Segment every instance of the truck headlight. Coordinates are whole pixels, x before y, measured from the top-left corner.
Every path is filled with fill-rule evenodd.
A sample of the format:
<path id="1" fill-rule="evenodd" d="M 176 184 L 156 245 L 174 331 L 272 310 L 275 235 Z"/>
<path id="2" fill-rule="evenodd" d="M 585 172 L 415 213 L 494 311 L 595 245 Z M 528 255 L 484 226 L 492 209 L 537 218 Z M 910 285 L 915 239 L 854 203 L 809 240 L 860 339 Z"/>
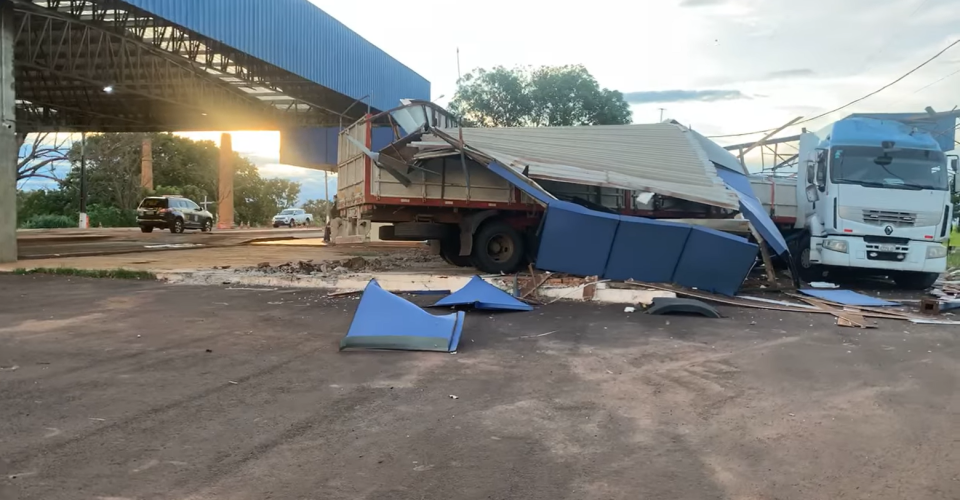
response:
<path id="1" fill-rule="evenodd" d="M 926 254 L 926 259 L 944 258 L 947 254 L 947 248 L 942 245 L 935 245 L 927 247 Z"/>
<path id="2" fill-rule="evenodd" d="M 828 239 L 823 241 L 822 248 L 830 250 L 837 252 L 844 253 L 848 253 L 848 245 L 847 241 L 831 239 Z"/>

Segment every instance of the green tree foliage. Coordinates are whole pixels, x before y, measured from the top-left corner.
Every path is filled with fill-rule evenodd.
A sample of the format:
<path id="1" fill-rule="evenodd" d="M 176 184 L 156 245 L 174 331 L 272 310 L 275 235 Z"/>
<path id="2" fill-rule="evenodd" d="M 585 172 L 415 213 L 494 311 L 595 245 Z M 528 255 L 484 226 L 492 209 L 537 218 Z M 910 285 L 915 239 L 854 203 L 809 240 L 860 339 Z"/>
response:
<path id="1" fill-rule="evenodd" d="M 315 217 L 317 221 L 325 221 L 331 204 L 331 202 L 327 200 L 317 199 L 312 199 L 305 202 L 300 206 L 307 212 L 311 214 Z"/>
<path id="2" fill-rule="evenodd" d="M 488 70 L 478 69 L 465 75 L 458 83 L 458 89 L 449 107 L 469 125 L 488 127 L 609 125 L 631 123 L 632 116 L 629 106 L 619 91 L 601 88 L 595 78 L 581 65 L 566 66 L 544 66 L 536 69 L 524 68 L 507 69 L 501 66 Z"/>
<path id="3" fill-rule="evenodd" d="M 132 225 L 135 221 L 135 210 L 142 198 L 149 195 L 181 195 L 201 204 L 205 200 L 216 202 L 218 194 L 219 148 L 211 141 L 195 141 L 171 134 L 129 134 L 107 133 L 87 135 L 83 151 L 86 160 L 87 210 L 92 224 L 106 227 Z M 281 209 L 296 206 L 301 187 L 299 183 L 281 179 L 263 179 L 253 164 L 235 153 L 234 201 L 237 221 L 262 225 Z M 22 192 L 18 194 L 18 222 L 24 224 L 33 217 L 46 214 L 63 215 L 76 222 L 79 203 L 81 143 L 77 139 L 67 154 L 72 169 L 61 183 L 59 190 Z M 142 142 L 148 136 L 152 142 L 154 190 L 143 190 L 140 181 Z M 207 209 L 216 214 L 216 204 L 212 202 Z"/>
<path id="4" fill-rule="evenodd" d="M 265 224 L 277 213 L 282 209 L 296 206 L 301 187 L 300 183 L 281 179 L 263 179 L 259 174 L 255 166 L 247 160 L 238 156 L 235 160 L 236 169 L 234 177 L 235 207 L 235 221 L 253 224 Z"/>

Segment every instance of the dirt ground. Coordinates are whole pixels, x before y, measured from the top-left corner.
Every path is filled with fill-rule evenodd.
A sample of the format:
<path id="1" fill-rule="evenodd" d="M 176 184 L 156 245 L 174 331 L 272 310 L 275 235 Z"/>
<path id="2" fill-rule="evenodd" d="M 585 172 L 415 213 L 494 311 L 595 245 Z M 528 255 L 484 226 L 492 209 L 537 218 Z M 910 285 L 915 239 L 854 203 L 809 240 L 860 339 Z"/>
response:
<path id="1" fill-rule="evenodd" d="M 253 267 L 266 261 L 274 266 L 289 262 L 336 260 L 359 256 L 374 258 L 386 256 L 401 256 L 420 250 L 409 246 L 404 247 L 322 246 L 295 246 L 288 242 L 276 245 L 241 245 L 210 248 L 142 252 L 111 255 L 34 259 L 22 259 L 16 263 L 0 265 L 0 272 L 21 268 L 50 267 L 64 267 L 90 269 L 112 269 L 121 268 L 156 272 L 213 268 L 228 266 L 232 268 Z M 437 256 L 436 261 L 439 266 L 443 264 Z"/>
<path id="2" fill-rule="evenodd" d="M 469 312 L 459 353 L 338 352 L 338 341 L 349 326 L 356 298 L 326 299 L 323 291 L 238 289 L 0 274 L 0 498 L 7 499 L 459 499 L 960 499 L 960 347 L 955 329 L 886 322 L 872 331 L 839 328 L 826 316 L 721 309 L 728 318 L 665 317 L 623 313 L 623 306 L 559 303 L 527 313 L 491 314 Z"/>

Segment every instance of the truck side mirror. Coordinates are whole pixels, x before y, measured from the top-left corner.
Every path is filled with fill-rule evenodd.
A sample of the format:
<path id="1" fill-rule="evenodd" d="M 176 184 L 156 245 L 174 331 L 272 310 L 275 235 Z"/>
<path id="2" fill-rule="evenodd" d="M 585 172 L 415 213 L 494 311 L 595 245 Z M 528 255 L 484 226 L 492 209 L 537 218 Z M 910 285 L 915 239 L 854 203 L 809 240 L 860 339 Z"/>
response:
<path id="1" fill-rule="evenodd" d="M 819 200 L 818 187 L 812 184 L 808 186 L 805 190 L 807 201 L 814 203 Z"/>
<path id="2" fill-rule="evenodd" d="M 806 184 L 813 184 L 815 181 L 815 175 L 816 163 L 812 160 L 807 160 L 806 167 Z"/>
<path id="3" fill-rule="evenodd" d="M 954 155 L 947 155 L 949 166 L 948 175 L 953 175 L 953 183 L 951 187 L 952 191 L 956 193 L 960 191 L 960 176 L 958 176 L 958 164 L 960 164 L 960 156 Z"/>

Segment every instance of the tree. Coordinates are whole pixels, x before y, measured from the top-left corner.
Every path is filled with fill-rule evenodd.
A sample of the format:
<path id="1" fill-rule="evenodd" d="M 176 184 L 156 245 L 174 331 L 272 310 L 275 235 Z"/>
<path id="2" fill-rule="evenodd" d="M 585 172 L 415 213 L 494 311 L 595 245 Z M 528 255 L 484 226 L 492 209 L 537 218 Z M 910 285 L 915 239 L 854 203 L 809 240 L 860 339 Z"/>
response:
<path id="1" fill-rule="evenodd" d="M 32 140 L 26 141 L 28 135 L 18 135 L 18 148 L 17 182 L 33 178 L 41 178 L 61 182 L 55 171 L 58 163 L 68 163 L 67 155 L 70 148 L 67 144 L 70 138 L 69 134 L 43 133 L 32 134 Z"/>
<path id="2" fill-rule="evenodd" d="M 619 91 L 601 88 L 595 78 L 581 65 L 567 66 L 543 66 L 537 69 L 523 68 L 507 69 L 501 66 L 496 67 L 491 70 L 478 69 L 465 75 L 458 83 L 458 89 L 450 106 L 451 110 L 468 124 L 485 127 L 608 125 L 631 123 L 631 110 Z"/>
<path id="3" fill-rule="evenodd" d="M 306 212 L 312 214 L 317 221 L 325 221 L 332 201 L 317 199 L 310 199 L 300 205 Z"/>

